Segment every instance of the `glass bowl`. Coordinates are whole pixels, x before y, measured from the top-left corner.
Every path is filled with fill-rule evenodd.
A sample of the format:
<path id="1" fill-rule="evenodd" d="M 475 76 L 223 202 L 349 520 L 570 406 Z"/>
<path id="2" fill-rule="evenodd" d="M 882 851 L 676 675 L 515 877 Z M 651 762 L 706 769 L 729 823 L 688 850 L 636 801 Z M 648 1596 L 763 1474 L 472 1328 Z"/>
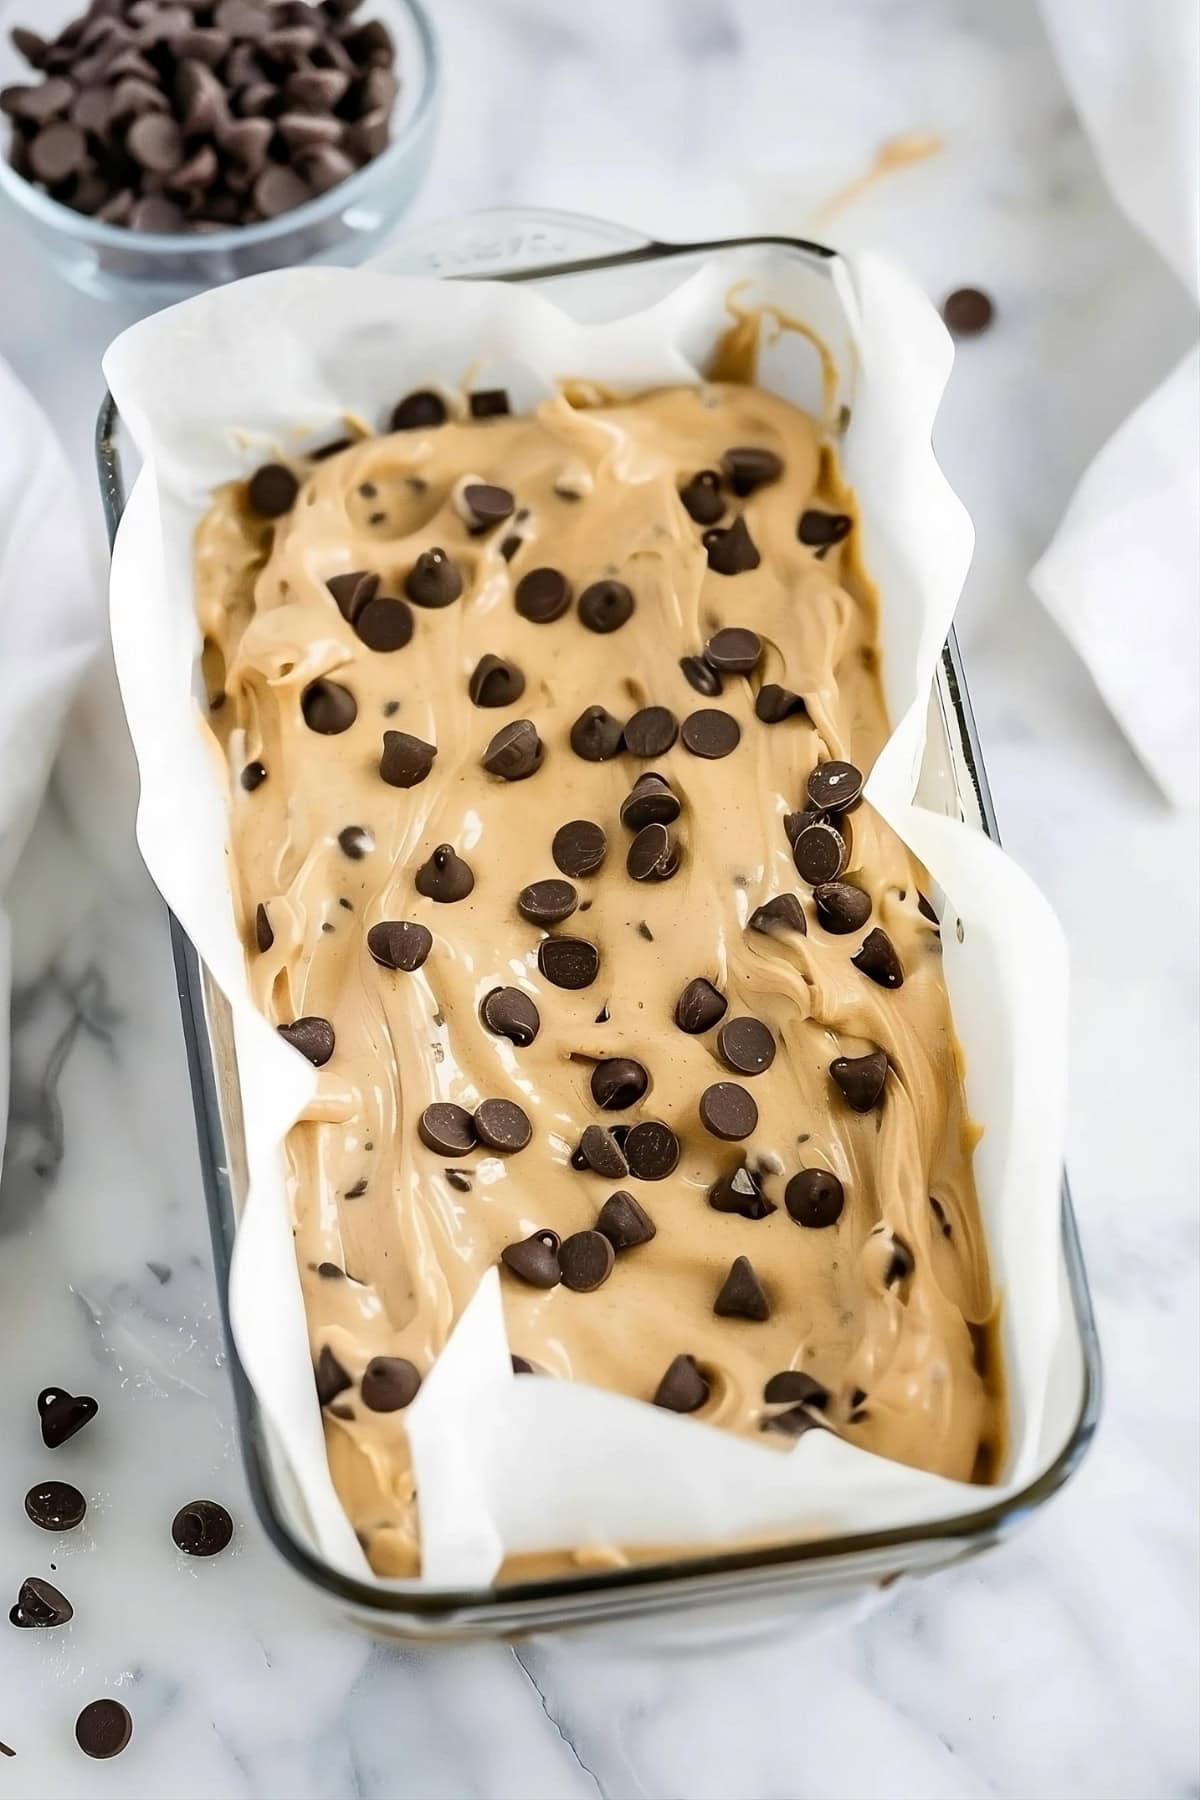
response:
<path id="1" fill-rule="evenodd" d="M 380 156 L 327 193 L 276 219 L 201 236 L 141 233 L 97 221 L 58 202 L 18 175 L 7 159 L 7 130 L 0 130 L 0 204 L 10 208 L 66 280 L 83 291 L 104 299 L 135 298 L 141 309 L 168 304 L 212 285 L 304 262 L 359 263 L 377 249 L 416 196 L 431 158 L 440 80 L 440 65 L 433 29 L 420 0 L 369 0 L 360 16 L 384 21 L 396 41 L 400 93 L 395 105 L 392 142 Z M 85 8 L 86 0 L 0 0 L 0 87 L 28 78 L 29 70 L 10 44 L 10 29 L 23 23 L 51 36 Z"/>

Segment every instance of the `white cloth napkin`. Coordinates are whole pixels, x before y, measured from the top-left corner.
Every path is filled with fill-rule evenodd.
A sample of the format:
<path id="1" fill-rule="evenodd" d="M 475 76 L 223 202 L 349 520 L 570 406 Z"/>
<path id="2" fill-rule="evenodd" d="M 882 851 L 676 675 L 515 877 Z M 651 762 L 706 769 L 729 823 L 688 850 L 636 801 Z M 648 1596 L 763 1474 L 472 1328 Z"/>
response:
<path id="1" fill-rule="evenodd" d="M 1200 354 L 1192 351 L 1119 429 L 1086 471 L 1054 540 L 1031 574 L 1031 585 L 1087 665 L 1118 722 L 1164 793 L 1177 802 L 1195 803 L 1200 784 Z M 1115 200 L 1165 259 L 1195 300 L 1200 300 L 1200 13 L 1194 0 L 1042 0 L 1042 11 L 1063 75 Z"/>

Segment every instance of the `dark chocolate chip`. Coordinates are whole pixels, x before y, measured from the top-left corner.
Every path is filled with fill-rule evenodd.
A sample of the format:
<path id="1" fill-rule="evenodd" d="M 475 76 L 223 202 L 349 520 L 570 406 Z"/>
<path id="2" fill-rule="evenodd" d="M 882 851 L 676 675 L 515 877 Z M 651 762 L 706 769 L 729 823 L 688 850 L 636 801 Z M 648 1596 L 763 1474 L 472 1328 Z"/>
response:
<path id="1" fill-rule="evenodd" d="M 656 1235 L 656 1227 L 645 1210 L 631 1194 L 623 1190 L 610 1195 L 602 1207 L 597 1220 L 597 1230 L 605 1236 L 617 1251 L 624 1251 L 651 1241 Z"/>
<path id="2" fill-rule="evenodd" d="M 699 1113 L 702 1124 L 713 1135 L 725 1141 L 738 1141 L 751 1135 L 758 1125 L 758 1108 L 751 1095 L 740 1084 L 721 1082 L 709 1086 L 700 1097 Z"/>
<path id="3" fill-rule="evenodd" d="M 411 608 L 401 599 L 380 596 L 370 600 L 361 608 L 354 622 L 354 628 L 360 640 L 375 652 L 390 653 L 407 646 L 413 637 L 414 623 Z"/>
<path id="4" fill-rule="evenodd" d="M 579 1292 L 590 1292 L 601 1286 L 611 1274 L 615 1259 L 615 1249 L 608 1237 L 598 1230 L 585 1230 L 572 1234 L 563 1241 L 559 1253 L 562 1283 L 569 1289 Z"/>
<path id="5" fill-rule="evenodd" d="M 906 1279 L 915 1271 L 915 1259 L 907 1244 L 897 1235 L 893 1233 L 893 1250 L 884 1277 L 885 1286 L 891 1287 Z"/>
<path id="6" fill-rule="evenodd" d="M 743 498 L 780 478 L 784 466 L 779 456 L 771 450 L 755 447 L 736 447 L 726 451 L 722 458 L 722 470 L 737 496 Z"/>
<path id="7" fill-rule="evenodd" d="M 629 1165 L 621 1143 L 613 1129 L 597 1125 L 590 1125 L 584 1129 L 573 1163 L 578 1167 L 590 1169 L 608 1178 L 620 1178 L 629 1174 Z"/>
<path id="8" fill-rule="evenodd" d="M 390 422 L 392 431 L 427 429 L 439 426 L 444 423 L 448 415 L 447 408 L 441 396 L 431 390 L 418 390 L 408 395 L 394 407 Z"/>
<path id="9" fill-rule="evenodd" d="M 662 776 L 649 772 L 639 778 L 630 793 L 622 803 L 620 811 L 621 822 L 627 828 L 636 832 L 651 824 L 670 825 L 680 816 L 681 805 L 677 796 Z"/>
<path id="10" fill-rule="evenodd" d="M 454 904 L 468 897 L 475 886 L 473 871 L 449 844 L 438 845 L 414 877 L 416 889 L 423 896 L 441 904 Z"/>
<path id="11" fill-rule="evenodd" d="M 334 1052 L 336 1039 L 333 1026 L 326 1020 L 318 1016 L 305 1016 L 294 1022 L 280 1025 L 278 1033 L 315 1067 L 321 1067 L 328 1063 Z"/>
<path id="12" fill-rule="evenodd" d="M 708 564 L 714 571 L 726 576 L 734 576 L 757 568 L 761 560 L 759 553 L 751 538 L 744 519 L 739 515 L 732 526 L 725 528 L 714 528 L 705 532 L 702 540 L 707 552 Z"/>
<path id="13" fill-rule="evenodd" d="M 173 1541 L 178 1549 L 186 1554 L 201 1557 L 208 1557 L 218 1554 L 227 1547 L 233 1537 L 233 1521 L 227 1510 L 217 1502 L 209 1500 L 196 1500 L 181 1508 L 174 1517 L 171 1528 Z"/>
<path id="14" fill-rule="evenodd" d="M 540 1016 L 534 1001 L 520 990 L 512 987 L 500 987 L 490 991 L 481 1004 L 481 1019 L 486 1028 L 495 1034 L 506 1038 L 518 1047 L 527 1047 L 535 1040 L 540 1029 Z"/>
<path id="15" fill-rule="evenodd" d="M 149 112 L 136 119 L 125 136 L 125 147 L 129 155 L 143 168 L 155 174 L 169 174 L 178 169 L 185 160 L 183 135 L 178 124 L 168 113 Z"/>
<path id="16" fill-rule="evenodd" d="M 552 855 L 554 863 L 562 873 L 573 879 L 589 875 L 597 871 L 603 863 L 607 852 L 607 840 L 603 829 L 591 820 L 571 820 L 558 829 L 552 841 Z"/>
<path id="17" fill-rule="evenodd" d="M 258 470 L 249 481 L 247 492 L 248 501 L 253 511 L 261 517 L 274 519 L 283 516 L 291 510 L 299 491 L 299 483 L 292 471 L 282 464 L 268 464 Z"/>
<path id="18" fill-rule="evenodd" d="M 321 1407 L 327 1407 L 352 1385 L 352 1378 L 327 1344 L 321 1349 L 314 1371 L 318 1401 Z"/>
<path id="19" fill-rule="evenodd" d="M 373 600 L 378 592 L 380 581 L 378 574 L 364 570 L 356 570 L 335 575 L 327 580 L 326 586 L 345 619 L 353 625 L 358 615 L 369 601 Z"/>
<path id="20" fill-rule="evenodd" d="M 544 755 L 544 747 L 534 724 L 527 718 L 506 723 L 491 739 L 482 757 L 482 766 L 490 773 L 508 782 L 516 782 L 529 778 L 541 767 Z"/>
<path id="21" fill-rule="evenodd" d="M 787 813 L 784 818 L 784 831 L 793 850 L 801 833 L 811 825 L 818 823 L 829 823 L 825 814 L 809 809 Z"/>
<path id="22" fill-rule="evenodd" d="M 244 767 L 240 778 L 242 788 L 248 792 L 255 792 L 267 779 L 267 771 L 264 765 L 259 761 L 252 761 Z"/>
<path id="23" fill-rule="evenodd" d="M 702 1407 L 709 1398 L 710 1386 L 691 1354 L 682 1354 L 674 1358 L 660 1382 L 653 1397 L 653 1404 L 678 1413 L 691 1413 Z"/>
<path id="24" fill-rule="evenodd" d="M 770 1404 L 801 1404 L 811 1406 L 820 1410 L 825 1408 L 829 1399 L 829 1390 L 805 1372 L 796 1370 L 784 1370 L 770 1377 L 764 1386 L 763 1399 Z"/>
<path id="25" fill-rule="evenodd" d="M 847 515 L 808 509 L 802 514 L 798 523 L 797 535 L 801 543 L 813 548 L 826 549 L 841 542 L 848 536 L 852 526 L 852 519 Z"/>
<path id="26" fill-rule="evenodd" d="M 759 1323 L 770 1318 L 770 1306 L 766 1292 L 753 1266 L 744 1255 L 739 1255 L 733 1262 L 714 1302 L 713 1310 L 717 1316 L 739 1318 Z"/>
<path id="27" fill-rule="evenodd" d="M 861 797 L 864 780 L 863 774 L 855 765 L 842 761 L 830 760 L 819 764 L 808 776 L 807 790 L 811 806 L 818 811 L 829 813 L 842 813 L 854 806 Z"/>
<path id="28" fill-rule="evenodd" d="M 517 1152 L 528 1146 L 532 1137 L 532 1128 L 529 1118 L 521 1106 L 504 1098 L 489 1098 L 480 1103 L 474 1114 L 474 1125 L 479 1141 L 488 1148 L 497 1152 Z"/>
<path id="29" fill-rule="evenodd" d="M 379 768 L 382 779 L 390 785 L 403 789 L 411 789 L 425 780 L 430 773 L 437 755 L 437 748 L 414 735 L 389 729 L 383 736 L 383 748 Z"/>
<path id="30" fill-rule="evenodd" d="M 588 629 L 599 634 L 609 634 L 623 626 L 632 615 L 635 607 L 634 597 L 629 587 L 620 581 L 609 579 L 590 584 L 581 595 L 577 608 L 580 621 Z"/>
<path id="31" fill-rule="evenodd" d="M 413 972 L 423 966 L 431 951 L 433 940 L 429 929 L 420 923 L 404 921 L 381 921 L 369 929 L 367 936 L 368 949 L 375 961 L 385 968 L 403 972 Z"/>
<path id="32" fill-rule="evenodd" d="M 56 186 L 85 168 L 88 162 L 87 140 L 83 131 L 72 122 L 60 121 L 47 125 L 37 133 L 28 149 L 29 164 L 34 175 L 48 186 Z"/>
<path id="33" fill-rule="evenodd" d="M 514 595 L 514 603 L 517 613 L 531 622 L 542 624 L 555 621 L 565 613 L 571 604 L 572 588 L 564 574 L 554 567 L 539 567 L 527 572 L 518 583 Z"/>
<path id="34" fill-rule="evenodd" d="M 626 866 L 628 874 L 636 881 L 663 881 L 671 878 L 678 869 L 678 851 L 666 827 L 660 824 L 651 824 L 642 828 L 634 838 L 627 853 Z"/>
<path id="35" fill-rule="evenodd" d="M 569 937 L 543 939 L 538 950 L 538 966 L 543 976 L 555 986 L 568 990 L 581 990 L 591 985 L 599 972 L 600 958 L 597 948 L 589 942 Z"/>
<path id="36" fill-rule="evenodd" d="M 305 688 L 301 697 L 301 709 L 307 728 L 323 735 L 338 735 L 349 729 L 356 720 L 358 708 L 354 695 L 341 684 L 325 678 L 318 678 Z"/>
<path id="37" fill-rule="evenodd" d="M 106 1696 L 90 1703 L 79 1712 L 75 1725 L 75 1738 L 78 1746 L 85 1755 L 96 1760 L 108 1760 L 122 1753 L 132 1739 L 134 1722 L 124 1704 Z"/>
<path id="38" fill-rule="evenodd" d="M 889 989 L 896 989 L 903 985 L 904 975 L 899 957 L 891 940 L 884 931 L 876 927 L 866 936 L 858 951 L 850 958 L 854 966 L 875 983 Z"/>
<path id="39" fill-rule="evenodd" d="M 260 954 L 264 954 L 272 948 L 274 943 L 274 931 L 271 925 L 266 907 L 260 903 L 256 908 L 255 929 L 255 939 L 257 948 Z"/>
<path id="40" fill-rule="evenodd" d="M 594 1101 L 602 1110 L 619 1111 L 627 1110 L 638 1103 L 647 1091 L 649 1079 L 646 1069 L 634 1059 L 621 1057 L 601 1061 L 594 1067 L 590 1082 L 591 1093 Z"/>
<path id="41" fill-rule="evenodd" d="M 47 1531 L 56 1532 L 74 1529 L 80 1525 L 87 1511 L 86 1501 L 82 1493 L 72 1485 L 61 1481 L 52 1480 L 38 1483 L 27 1491 L 24 1502 L 26 1514 L 34 1524 Z"/>
<path id="42" fill-rule="evenodd" d="M 362 1402 L 368 1410 L 379 1413 L 391 1413 L 406 1408 L 416 1396 L 421 1384 L 421 1376 L 414 1364 L 406 1358 L 391 1356 L 376 1356 L 369 1361 L 362 1375 L 360 1387 Z"/>
<path id="43" fill-rule="evenodd" d="M 519 701 L 525 690 L 525 677 L 520 669 L 508 661 L 489 653 L 480 659 L 470 677 L 468 685 L 469 697 L 476 706 L 487 708 L 507 707 Z"/>
<path id="44" fill-rule="evenodd" d="M 830 1064 L 830 1075 L 849 1106 L 856 1112 L 865 1113 L 873 1109 L 883 1096 L 888 1069 L 888 1059 L 885 1051 L 876 1051 L 860 1057 L 839 1057 Z"/>
<path id="45" fill-rule="evenodd" d="M 799 1172 L 790 1179 L 785 1190 L 785 1204 L 789 1214 L 797 1223 L 809 1228 L 819 1229 L 833 1226 L 841 1216 L 844 1206 L 844 1190 L 841 1181 L 831 1172 L 817 1168 L 811 1168 Z"/>
<path id="46" fill-rule="evenodd" d="M 547 879 L 530 884 L 517 895 L 517 907 L 522 916 L 532 923 L 545 927 L 560 923 L 573 914 L 578 906 L 578 893 L 572 884 L 565 880 Z"/>
<path id="47" fill-rule="evenodd" d="M 818 1426 L 819 1422 L 805 1405 L 796 1405 L 783 1412 L 777 1413 L 763 1419 L 761 1427 L 763 1431 L 796 1439 Z"/>
<path id="48" fill-rule="evenodd" d="M 979 288 L 965 287 L 952 291 L 942 304 L 942 317 L 948 329 L 955 337 L 974 336 L 984 332 L 992 323 L 995 309 L 991 298 Z"/>
<path id="49" fill-rule="evenodd" d="M 758 720 L 768 724 L 777 724 L 790 717 L 806 714 L 806 704 L 803 698 L 790 689 L 775 683 L 767 683 L 761 687 L 756 697 L 755 710 Z"/>
<path id="50" fill-rule="evenodd" d="M 755 1017 L 743 1016 L 726 1021 L 717 1034 L 717 1049 L 722 1061 L 733 1071 L 749 1076 L 760 1074 L 769 1068 L 774 1060 L 776 1048 L 774 1037 L 768 1027 Z"/>
<path id="51" fill-rule="evenodd" d="M 473 1183 L 470 1175 L 463 1171 L 447 1167 L 443 1172 L 449 1186 L 459 1192 L 468 1193 L 473 1190 Z"/>
<path id="52" fill-rule="evenodd" d="M 791 892 L 777 896 L 755 909 L 750 918 L 749 925 L 752 930 L 772 937 L 791 931 L 807 935 L 807 922 L 799 897 Z"/>
<path id="53" fill-rule="evenodd" d="M 748 674 L 757 666 L 762 654 L 762 641 L 755 631 L 738 627 L 726 627 L 716 632 L 705 646 L 704 657 L 709 664 L 723 674 Z"/>
<path id="54" fill-rule="evenodd" d="M 98 1412 L 98 1403 L 92 1396 L 74 1395 L 65 1390 L 49 1387 L 39 1394 L 37 1402 L 43 1442 L 48 1448 L 57 1448 L 77 1434 Z"/>
<path id="55" fill-rule="evenodd" d="M 719 1023 L 727 1011 L 727 1002 L 713 984 L 704 978 L 696 977 L 689 982 L 680 995 L 674 1010 L 674 1022 L 679 1029 L 691 1035 L 703 1033 Z"/>
<path id="56" fill-rule="evenodd" d="M 684 721 L 681 732 L 682 743 L 690 753 L 707 760 L 721 759 L 732 753 L 740 743 L 741 731 L 738 722 L 730 714 L 718 709 L 702 709 L 691 714 Z"/>
<path id="57" fill-rule="evenodd" d="M 513 514 L 516 504 L 513 494 L 505 488 L 491 483 L 468 483 L 462 491 L 463 501 L 471 516 L 473 530 L 481 533 L 490 530 Z"/>
<path id="58" fill-rule="evenodd" d="M 21 1629 L 43 1629 L 54 1628 L 68 1623 L 73 1616 L 73 1607 L 64 1595 L 49 1582 L 37 1577 L 30 1577 L 22 1582 L 16 1603 L 11 1609 L 9 1615 L 11 1623 Z"/>
<path id="59" fill-rule="evenodd" d="M 700 470 L 679 491 L 679 498 L 689 516 L 695 523 L 705 526 L 715 525 L 725 511 L 726 503 L 721 491 L 721 478 L 716 470 Z"/>
<path id="60" fill-rule="evenodd" d="M 353 861 L 362 860 L 373 851 L 375 844 L 374 836 L 368 828 L 358 825 L 345 827 L 338 835 L 339 846 L 346 857 Z"/>
<path id="61" fill-rule="evenodd" d="M 477 419 L 485 419 L 509 414 L 511 410 L 507 391 L 503 389 L 477 390 L 468 396 L 468 405 L 471 416 Z"/>
<path id="62" fill-rule="evenodd" d="M 842 881 L 833 881 L 816 886 L 813 893 L 819 922 L 830 934 L 847 935 L 861 928 L 872 912 L 872 897 L 856 885 Z"/>
<path id="63" fill-rule="evenodd" d="M 461 596 L 464 584 L 461 572 L 442 547 L 434 547 L 420 554 L 405 579 L 404 590 L 406 597 L 415 604 L 431 609 L 439 609 L 449 606 Z"/>
<path id="64" fill-rule="evenodd" d="M 823 820 L 803 828 L 793 845 L 793 858 L 797 871 L 805 881 L 814 887 L 838 879 L 847 867 L 848 853 L 844 837 L 834 825 Z"/>
<path id="65" fill-rule="evenodd" d="M 513 1353 L 510 1358 L 513 1375 L 531 1375 L 537 1372 L 533 1363 L 528 1359 Z"/>
<path id="66" fill-rule="evenodd" d="M 716 1211 L 740 1216 L 749 1220 L 758 1221 L 772 1214 L 778 1207 L 763 1194 L 760 1178 L 748 1167 L 743 1165 L 730 1174 L 721 1176 L 708 1190 L 708 1203 Z"/>
<path id="67" fill-rule="evenodd" d="M 418 1134 L 423 1144 L 440 1156 L 451 1157 L 466 1155 L 476 1146 L 477 1138 L 475 1123 L 471 1113 L 459 1105 L 447 1102 L 438 1102 L 427 1107 L 421 1115 L 418 1125 Z"/>
<path id="68" fill-rule="evenodd" d="M 678 1164 L 680 1153 L 680 1144 L 675 1132 L 661 1121 L 647 1120 L 639 1123 L 629 1130 L 623 1145 L 624 1154 L 630 1175 L 642 1180 L 661 1180 L 670 1175 Z"/>
<path id="69" fill-rule="evenodd" d="M 525 1239 L 506 1246 L 501 1252 L 501 1260 L 507 1269 L 520 1280 L 534 1287 L 548 1290 L 558 1285 L 561 1279 L 559 1259 L 559 1240 L 555 1232 L 537 1232 Z"/>
<path id="70" fill-rule="evenodd" d="M 620 752 L 623 742 L 623 727 L 621 722 L 599 705 L 592 705 L 585 709 L 570 729 L 570 745 L 575 754 L 585 761 L 597 763 L 611 759 Z"/>
<path id="71" fill-rule="evenodd" d="M 706 697 L 717 697 L 723 692 L 722 676 L 700 656 L 686 656 L 680 659 L 679 667 L 691 687 Z"/>
<path id="72" fill-rule="evenodd" d="M 918 893 L 917 900 L 919 913 L 934 925 L 940 925 L 938 916 L 931 903 L 924 894 Z"/>

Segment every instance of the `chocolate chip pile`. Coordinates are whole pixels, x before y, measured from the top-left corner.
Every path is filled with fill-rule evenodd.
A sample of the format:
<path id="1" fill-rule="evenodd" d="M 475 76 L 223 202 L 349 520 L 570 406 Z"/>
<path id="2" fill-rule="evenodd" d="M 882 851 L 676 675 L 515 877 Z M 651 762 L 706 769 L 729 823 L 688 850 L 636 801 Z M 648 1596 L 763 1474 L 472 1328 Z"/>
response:
<path id="1" fill-rule="evenodd" d="M 383 152 L 390 140 L 392 110 L 398 91 L 393 40 L 382 21 L 359 18 L 359 0 L 96 0 L 52 40 L 25 26 L 14 28 L 11 39 L 38 79 L 0 91 L 0 109 L 11 121 L 8 155 L 16 172 L 71 208 L 110 224 L 150 233 L 206 233 L 273 219 L 328 191 Z"/>
<path id="2" fill-rule="evenodd" d="M 403 1415 L 484 1273 L 497 1264 L 516 1371 L 586 1381 L 739 1431 L 790 1441 L 814 1426 L 947 1475 L 984 1478 L 1004 1428 L 983 1345 L 992 1303 L 970 1165 L 972 1141 L 941 969 L 941 938 L 920 867 L 863 799 L 864 775 L 886 736 L 872 591 L 857 559 L 854 508 L 811 421 L 774 395 L 716 385 L 584 410 L 560 398 L 519 419 L 494 389 L 460 397 L 425 389 L 380 407 L 381 435 L 329 437 L 223 491 L 197 535 L 197 582 L 212 722 L 230 765 L 233 858 L 253 992 L 284 1038 L 319 1071 L 315 1097 L 288 1140 L 299 1261 L 333 1477 L 375 1568 L 396 1575 L 417 1568 Z"/>

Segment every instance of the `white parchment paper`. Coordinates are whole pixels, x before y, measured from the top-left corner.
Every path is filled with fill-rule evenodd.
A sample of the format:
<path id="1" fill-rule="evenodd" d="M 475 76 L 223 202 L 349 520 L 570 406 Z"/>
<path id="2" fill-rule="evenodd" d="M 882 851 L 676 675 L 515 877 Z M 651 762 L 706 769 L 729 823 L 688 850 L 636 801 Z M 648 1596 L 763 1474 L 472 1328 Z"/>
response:
<path id="1" fill-rule="evenodd" d="M 311 1073 L 252 1007 L 226 879 L 226 793 L 196 710 L 198 643 L 191 578 L 191 537 L 216 485 L 252 471 L 269 451 L 333 435 L 347 412 L 380 423 L 397 397 L 421 384 L 506 386 L 522 410 L 567 377 L 590 378 L 621 391 L 694 380 L 727 322 L 731 287 L 742 305 L 775 305 L 808 324 L 834 355 L 833 379 L 806 338 L 790 331 L 763 349 L 759 379 L 829 421 L 851 407 L 841 458 L 862 505 L 865 559 L 882 592 L 883 672 L 894 732 L 869 781 L 867 796 L 927 865 L 944 897 L 945 972 L 967 1063 L 970 1108 L 986 1129 L 975 1163 L 995 1280 L 1000 1291 L 1013 1420 L 1006 1489 L 1033 1475 L 1059 1323 L 1059 1199 L 1064 1113 L 1066 958 L 1058 925 L 1026 877 L 972 828 L 913 806 L 932 679 L 971 555 L 972 528 L 934 462 L 929 435 L 952 355 L 935 312 L 901 273 L 874 257 L 820 266 L 763 249 L 725 252 L 650 305 L 603 322 L 582 324 L 527 287 L 425 281 L 366 271 L 305 270 L 270 275 L 215 291 L 135 327 L 111 347 L 104 369 L 146 461 L 119 534 L 112 574 L 112 624 L 117 664 L 142 777 L 139 842 L 152 874 L 232 1005 L 245 1114 L 249 1191 L 232 1271 L 231 1314 L 239 1353 L 302 1498 L 316 1548 L 344 1571 L 371 1578 L 328 1476 L 284 1188 L 282 1141 L 313 1086 Z M 511 1377 L 496 1271 L 486 1276 L 408 1414 L 419 1497 L 424 1581 L 446 1586 L 487 1583 L 505 1553 L 578 1545 L 687 1545 L 746 1536 L 806 1537 L 944 1518 L 980 1506 L 982 1491 L 890 1463 L 816 1431 L 785 1455 L 639 1402 L 579 1385 Z"/>

